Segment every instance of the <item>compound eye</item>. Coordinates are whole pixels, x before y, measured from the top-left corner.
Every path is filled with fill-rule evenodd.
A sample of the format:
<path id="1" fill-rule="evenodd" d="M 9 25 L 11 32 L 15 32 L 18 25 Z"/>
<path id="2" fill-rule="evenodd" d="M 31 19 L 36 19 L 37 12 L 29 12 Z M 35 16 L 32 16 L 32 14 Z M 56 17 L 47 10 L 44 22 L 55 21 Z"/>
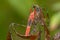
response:
<path id="1" fill-rule="evenodd" d="M 36 11 L 40 11 L 39 8 L 36 8 Z"/>
<path id="2" fill-rule="evenodd" d="M 33 8 L 37 7 L 35 6 L 37 5 L 33 5 Z"/>
<path id="3" fill-rule="evenodd" d="M 35 8 L 35 6 L 32 7 Z"/>

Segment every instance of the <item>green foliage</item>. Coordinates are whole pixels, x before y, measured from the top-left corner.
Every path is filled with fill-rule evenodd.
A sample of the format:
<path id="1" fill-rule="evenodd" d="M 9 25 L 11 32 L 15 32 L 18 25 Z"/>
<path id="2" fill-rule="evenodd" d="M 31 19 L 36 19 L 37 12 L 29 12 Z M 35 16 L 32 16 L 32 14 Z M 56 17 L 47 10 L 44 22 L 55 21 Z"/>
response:
<path id="1" fill-rule="evenodd" d="M 58 0 L 0 0 L 0 40 L 6 40 L 6 36 L 8 31 L 9 24 L 13 22 L 25 25 L 27 24 L 27 21 L 29 14 L 30 7 L 31 9 L 33 4 L 37 4 L 43 8 L 46 8 L 47 10 L 47 11 L 45 11 L 43 11 L 46 16 L 46 14 L 48 10 L 49 17 L 51 18 L 52 14 L 53 16 L 53 11 L 51 11 L 51 7 L 52 3 L 53 3 Z M 22 29 L 21 28 L 21 30 L 22 30 Z"/>

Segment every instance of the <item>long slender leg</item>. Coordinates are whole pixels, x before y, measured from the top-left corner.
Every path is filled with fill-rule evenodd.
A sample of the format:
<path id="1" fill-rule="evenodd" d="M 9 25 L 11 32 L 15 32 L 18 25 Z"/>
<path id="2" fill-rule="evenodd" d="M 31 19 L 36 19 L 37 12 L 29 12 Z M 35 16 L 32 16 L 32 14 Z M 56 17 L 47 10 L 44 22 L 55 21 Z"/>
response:
<path id="1" fill-rule="evenodd" d="M 9 28 L 7 36 L 7 40 L 13 40 L 11 29 L 11 28 L 14 24 L 15 23 L 11 23 L 9 26 Z"/>
<path id="2" fill-rule="evenodd" d="M 32 23 L 31 19 L 30 21 L 29 19 L 27 26 L 25 34 L 25 36 L 28 36 L 30 34 L 30 30 Z"/>
<path id="3" fill-rule="evenodd" d="M 38 40 L 41 40 L 41 29 L 38 33 Z"/>
<path id="4" fill-rule="evenodd" d="M 50 33 L 44 20 L 41 20 L 42 24 L 42 25 L 44 28 L 45 36 L 45 40 L 50 40 Z"/>
<path id="5" fill-rule="evenodd" d="M 31 25 L 33 22 L 35 17 L 36 11 L 34 7 L 34 11 L 30 13 L 30 15 L 28 19 L 28 22 L 25 34 L 25 36 L 28 36 L 30 32 Z"/>

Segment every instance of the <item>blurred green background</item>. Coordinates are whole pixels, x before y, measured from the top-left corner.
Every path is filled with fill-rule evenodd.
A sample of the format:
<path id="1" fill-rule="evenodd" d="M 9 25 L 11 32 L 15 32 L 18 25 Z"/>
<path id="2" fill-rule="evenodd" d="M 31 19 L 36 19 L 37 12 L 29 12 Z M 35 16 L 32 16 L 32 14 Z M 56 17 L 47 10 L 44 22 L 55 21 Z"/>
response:
<path id="1" fill-rule="evenodd" d="M 55 14 L 54 10 L 53 12 L 51 7 L 53 3 L 59 2 L 59 0 L 0 0 L 0 40 L 6 40 L 6 38 L 8 30 L 9 24 L 13 22 L 25 25 L 27 24 L 27 21 L 29 14 L 30 7 L 31 9 L 33 4 L 37 4 L 43 8 L 46 8 L 47 10 L 47 11 L 44 11 L 43 11 L 46 16 L 46 12 L 47 13 L 48 10 L 49 18 L 53 17 L 51 16 Z M 53 34 L 52 32 L 51 34 Z"/>

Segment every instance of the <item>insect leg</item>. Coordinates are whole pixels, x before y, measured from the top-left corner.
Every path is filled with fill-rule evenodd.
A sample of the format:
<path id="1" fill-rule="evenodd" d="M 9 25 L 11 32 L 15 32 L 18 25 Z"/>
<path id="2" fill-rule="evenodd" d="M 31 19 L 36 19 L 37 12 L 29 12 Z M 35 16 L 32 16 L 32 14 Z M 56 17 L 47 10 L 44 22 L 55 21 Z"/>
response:
<path id="1" fill-rule="evenodd" d="M 32 20 L 29 20 L 27 26 L 25 34 L 25 36 L 28 36 L 30 33 L 30 29 L 32 24 Z"/>

